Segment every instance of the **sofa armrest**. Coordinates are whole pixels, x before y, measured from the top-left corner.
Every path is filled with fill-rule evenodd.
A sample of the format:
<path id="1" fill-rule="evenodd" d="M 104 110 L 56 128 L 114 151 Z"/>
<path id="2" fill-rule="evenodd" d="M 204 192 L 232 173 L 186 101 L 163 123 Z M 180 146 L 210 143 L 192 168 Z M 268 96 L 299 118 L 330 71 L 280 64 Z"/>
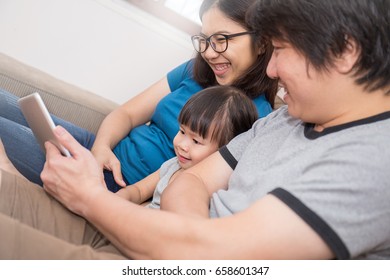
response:
<path id="1" fill-rule="evenodd" d="M 71 122 L 92 132 L 96 133 L 104 117 L 119 105 L 105 98 L 92 93 L 55 78 L 39 70 L 18 61 L 0 52 L 0 88 L 4 89 L 17 96 L 21 97 L 35 92 L 39 92 L 48 108 L 49 112 L 61 118 Z"/>

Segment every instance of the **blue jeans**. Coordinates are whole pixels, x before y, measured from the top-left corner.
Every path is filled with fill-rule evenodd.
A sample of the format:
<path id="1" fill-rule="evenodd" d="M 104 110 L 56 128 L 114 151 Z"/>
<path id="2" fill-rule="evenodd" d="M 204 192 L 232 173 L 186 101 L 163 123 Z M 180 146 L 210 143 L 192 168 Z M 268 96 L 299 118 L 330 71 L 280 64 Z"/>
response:
<path id="1" fill-rule="evenodd" d="M 45 155 L 35 138 L 22 113 L 17 102 L 18 97 L 5 91 L 0 88 L 0 137 L 3 143 L 8 157 L 19 172 L 29 180 L 42 186 L 43 184 L 40 178 L 40 174 L 43 168 L 45 161 Z M 81 145 L 90 150 L 95 140 L 95 135 L 87 130 L 52 115 L 53 120 L 56 125 L 60 125 L 70 132 L 73 136 Z M 120 188 L 115 182 L 111 172 L 105 171 L 104 173 L 107 186 L 110 190 L 115 192 Z"/>

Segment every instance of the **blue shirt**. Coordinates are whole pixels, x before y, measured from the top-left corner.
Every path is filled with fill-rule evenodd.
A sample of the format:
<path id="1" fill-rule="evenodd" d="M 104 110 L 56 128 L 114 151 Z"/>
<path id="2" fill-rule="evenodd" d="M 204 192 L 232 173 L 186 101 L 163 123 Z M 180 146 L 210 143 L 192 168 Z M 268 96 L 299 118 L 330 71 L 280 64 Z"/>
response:
<path id="1" fill-rule="evenodd" d="M 152 117 L 149 125 L 143 125 L 133 128 L 129 134 L 123 139 L 118 144 L 114 149 L 114 153 L 120 161 L 123 175 L 128 184 L 132 184 L 142 179 L 158 169 L 167 160 L 175 156 L 173 145 L 173 140 L 179 130 L 178 117 L 181 110 L 184 105 L 192 95 L 203 89 L 192 77 L 193 61 L 189 60 L 168 73 L 167 77 L 171 92 L 159 102 Z M 271 106 L 266 100 L 264 94 L 253 100 L 259 112 L 259 116 L 263 117 L 269 114 L 272 110 Z"/>

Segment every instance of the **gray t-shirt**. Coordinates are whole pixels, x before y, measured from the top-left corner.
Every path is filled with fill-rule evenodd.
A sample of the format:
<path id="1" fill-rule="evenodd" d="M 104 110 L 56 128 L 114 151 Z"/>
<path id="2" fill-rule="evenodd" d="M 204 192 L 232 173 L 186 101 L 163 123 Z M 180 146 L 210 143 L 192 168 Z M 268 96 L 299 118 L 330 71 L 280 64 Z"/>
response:
<path id="1" fill-rule="evenodd" d="M 318 233 L 333 251 L 338 259 L 352 258 L 390 258 L 390 112 L 350 123 L 326 129 L 320 133 L 314 131 L 313 127 L 289 116 L 285 106 L 268 117 L 258 120 L 251 130 L 238 136 L 219 151 L 234 170 L 227 190 L 221 190 L 214 194 L 211 201 L 210 217 L 221 217 L 242 211 L 262 197 L 270 193 L 284 202 Z"/>
<path id="2" fill-rule="evenodd" d="M 145 207 L 156 209 L 160 209 L 160 201 L 162 193 L 167 186 L 172 175 L 182 167 L 179 165 L 177 157 L 173 157 L 175 158 L 170 159 L 163 163 L 160 169 L 160 179 L 155 189 L 151 203 L 150 203 Z"/>

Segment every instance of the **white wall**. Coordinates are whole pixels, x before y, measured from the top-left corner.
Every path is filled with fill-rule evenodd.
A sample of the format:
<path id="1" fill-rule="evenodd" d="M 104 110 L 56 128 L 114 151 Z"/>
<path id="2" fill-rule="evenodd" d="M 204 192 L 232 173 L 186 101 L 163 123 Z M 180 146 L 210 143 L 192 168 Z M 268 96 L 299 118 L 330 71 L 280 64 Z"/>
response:
<path id="1" fill-rule="evenodd" d="M 23 62 L 46 72 L 60 79 L 96 93 L 117 102 L 122 103 L 165 75 L 169 70 L 193 56 L 193 51 L 189 36 L 164 23 L 122 0 L 0 0 L 0 51 Z"/>

